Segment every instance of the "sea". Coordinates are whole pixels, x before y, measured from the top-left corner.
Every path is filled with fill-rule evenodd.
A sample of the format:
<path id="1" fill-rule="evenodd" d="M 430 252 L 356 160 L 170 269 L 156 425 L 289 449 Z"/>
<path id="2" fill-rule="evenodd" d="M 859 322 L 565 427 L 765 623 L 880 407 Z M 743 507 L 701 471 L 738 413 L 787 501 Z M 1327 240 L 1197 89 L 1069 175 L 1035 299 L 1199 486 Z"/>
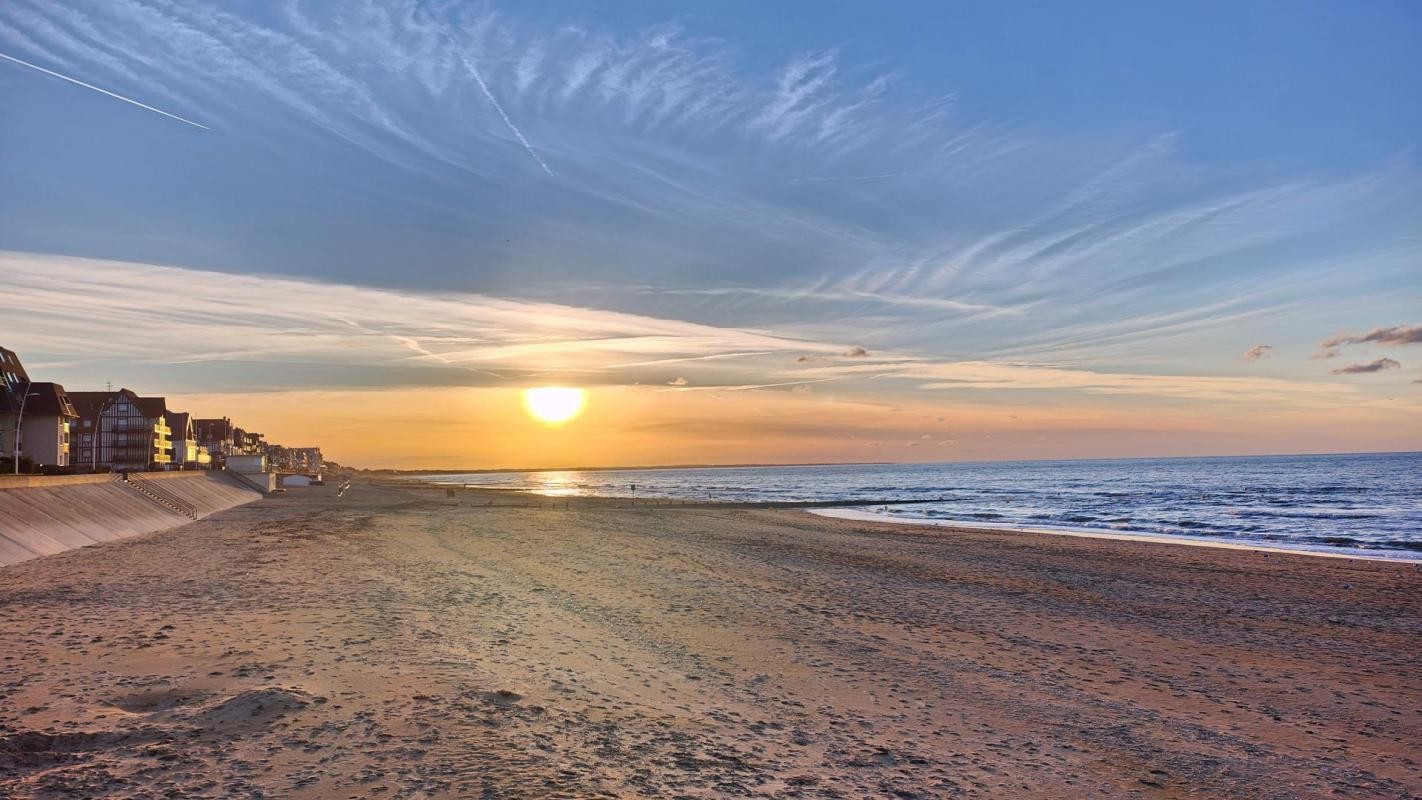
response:
<path id="1" fill-rule="evenodd" d="M 1159 537 L 1422 560 L 1422 452 L 1371 454 L 844 465 L 730 467 L 447 474 L 422 479 L 478 487 L 520 490 L 550 496 L 601 496 L 751 502 L 784 501 L 855 502 L 853 513 L 887 520 Z M 873 504 L 907 500 L 910 504 Z"/>

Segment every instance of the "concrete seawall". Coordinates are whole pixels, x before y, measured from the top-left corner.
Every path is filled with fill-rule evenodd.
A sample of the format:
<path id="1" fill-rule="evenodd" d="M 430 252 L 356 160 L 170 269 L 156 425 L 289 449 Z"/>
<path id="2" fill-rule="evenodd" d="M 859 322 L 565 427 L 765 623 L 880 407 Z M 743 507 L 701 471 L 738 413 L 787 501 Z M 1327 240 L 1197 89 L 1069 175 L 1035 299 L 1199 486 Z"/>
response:
<path id="1" fill-rule="evenodd" d="M 0 481 L 0 567 L 89 545 L 176 527 L 193 521 L 188 517 L 158 503 L 122 482 L 117 475 L 97 475 L 38 478 L 8 478 Z M 192 506 L 199 517 L 259 499 L 262 494 L 231 477 L 216 472 L 146 473 L 140 477 L 159 482 L 163 492 Z"/>

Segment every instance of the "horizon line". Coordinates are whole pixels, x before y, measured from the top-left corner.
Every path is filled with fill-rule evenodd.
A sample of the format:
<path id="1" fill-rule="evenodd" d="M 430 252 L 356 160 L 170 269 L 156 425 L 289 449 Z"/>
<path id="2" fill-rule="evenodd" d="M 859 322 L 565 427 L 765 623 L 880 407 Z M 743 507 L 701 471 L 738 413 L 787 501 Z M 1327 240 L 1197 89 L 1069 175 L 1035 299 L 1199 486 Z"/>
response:
<path id="1" fill-rule="evenodd" d="M 1224 458 L 1302 458 L 1328 456 L 1359 456 L 1422 455 L 1422 450 L 1385 450 L 1290 453 L 1241 453 L 1161 456 L 1126 456 L 1047 458 L 939 460 L 935 461 L 865 461 L 707 463 L 613 466 L 509 467 L 465 469 L 411 468 L 367 468 L 341 465 L 361 472 L 406 475 L 465 475 L 552 472 L 590 472 L 711 469 L 864 466 L 924 466 L 942 464 L 978 464 L 1178 460 Z"/>

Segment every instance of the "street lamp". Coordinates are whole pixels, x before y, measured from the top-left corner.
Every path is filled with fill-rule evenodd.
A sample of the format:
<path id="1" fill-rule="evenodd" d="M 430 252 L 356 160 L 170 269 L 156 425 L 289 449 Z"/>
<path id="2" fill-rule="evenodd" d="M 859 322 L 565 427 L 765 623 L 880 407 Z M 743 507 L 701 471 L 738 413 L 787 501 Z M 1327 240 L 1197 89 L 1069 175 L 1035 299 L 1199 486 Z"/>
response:
<path id="1" fill-rule="evenodd" d="M 14 433 L 13 456 L 14 475 L 18 475 L 20 471 L 20 461 L 21 451 L 20 444 L 21 426 L 25 407 L 28 397 L 33 396 L 37 396 L 40 394 L 28 391 L 34 385 L 30 381 L 26 387 L 26 393 L 22 395 L 16 420 Z"/>

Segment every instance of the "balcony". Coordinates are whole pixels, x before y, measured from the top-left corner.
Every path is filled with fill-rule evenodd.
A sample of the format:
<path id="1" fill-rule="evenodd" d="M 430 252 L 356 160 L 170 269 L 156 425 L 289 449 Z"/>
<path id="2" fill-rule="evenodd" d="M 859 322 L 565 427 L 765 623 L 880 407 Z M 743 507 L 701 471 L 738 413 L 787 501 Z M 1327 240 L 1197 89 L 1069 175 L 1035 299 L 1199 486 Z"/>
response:
<path id="1" fill-rule="evenodd" d="M 153 452 L 151 447 L 142 445 L 130 445 L 126 446 L 115 446 L 106 449 L 116 457 L 121 456 L 127 458 L 146 458 Z"/>

